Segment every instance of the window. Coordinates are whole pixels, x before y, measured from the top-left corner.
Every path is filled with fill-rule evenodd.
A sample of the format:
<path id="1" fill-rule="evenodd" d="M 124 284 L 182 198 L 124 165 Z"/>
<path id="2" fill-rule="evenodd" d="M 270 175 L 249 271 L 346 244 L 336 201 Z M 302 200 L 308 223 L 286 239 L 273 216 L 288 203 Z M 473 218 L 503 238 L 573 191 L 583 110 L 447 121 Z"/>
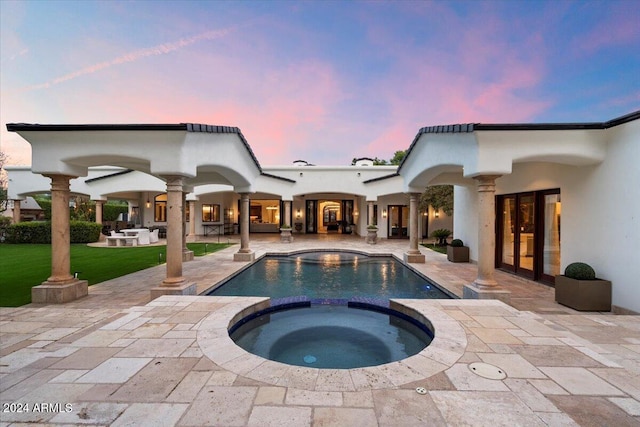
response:
<path id="1" fill-rule="evenodd" d="M 167 222 L 166 212 L 167 214 L 167 194 L 160 194 L 154 198 L 154 222 Z"/>
<path id="2" fill-rule="evenodd" d="M 202 222 L 220 222 L 220 204 L 202 204 Z"/>

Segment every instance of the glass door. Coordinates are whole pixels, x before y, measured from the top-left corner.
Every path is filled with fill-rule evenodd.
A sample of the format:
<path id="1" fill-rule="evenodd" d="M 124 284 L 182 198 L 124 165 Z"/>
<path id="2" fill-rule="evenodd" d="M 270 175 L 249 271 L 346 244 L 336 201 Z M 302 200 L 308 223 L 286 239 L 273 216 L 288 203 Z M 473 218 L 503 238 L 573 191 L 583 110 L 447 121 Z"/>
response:
<path id="1" fill-rule="evenodd" d="M 317 217 L 316 213 L 317 207 L 317 200 L 307 200 L 306 203 L 305 231 L 304 233 L 313 234 L 317 233 Z"/>
<path id="2" fill-rule="evenodd" d="M 500 267 L 524 276 L 533 278 L 534 272 L 535 238 L 535 200 L 533 192 L 515 195 L 499 196 L 498 224 L 500 224 L 497 248 L 500 262 Z"/>
<path id="3" fill-rule="evenodd" d="M 555 275 L 560 274 L 560 220 L 561 212 L 560 189 L 554 189 L 518 194 L 497 196 L 496 204 L 497 208 L 496 266 L 526 277 L 546 282 L 553 283 Z"/>
<path id="4" fill-rule="evenodd" d="M 535 252 L 535 214 L 534 216 L 535 200 L 534 196 L 531 192 L 530 194 L 521 194 L 517 196 L 518 201 L 517 228 L 515 239 L 518 258 L 515 271 L 523 275 L 533 277 L 534 256 Z"/>
<path id="5" fill-rule="evenodd" d="M 388 226 L 388 238 L 408 238 L 409 210 L 407 206 L 399 205 L 389 205 Z"/>
<path id="6" fill-rule="evenodd" d="M 542 280 L 553 283 L 556 275 L 560 274 L 560 244 L 561 240 L 560 236 L 561 212 L 561 201 L 560 194 L 556 191 L 552 190 L 552 192 L 546 192 L 540 195 L 541 205 L 543 205 L 543 218 L 542 237 L 543 235 L 541 264 Z"/>
<path id="7" fill-rule="evenodd" d="M 501 216 L 501 226 L 499 230 L 501 233 L 500 239 L 501 243 L 498 247 L 501 251 L 500 262 L 500 266 L 505 269 L 513 271 L 515 270 L 514 248 L 516 223 L 516 196 L 500 196 L 501 198 L 500 208 Z"/>

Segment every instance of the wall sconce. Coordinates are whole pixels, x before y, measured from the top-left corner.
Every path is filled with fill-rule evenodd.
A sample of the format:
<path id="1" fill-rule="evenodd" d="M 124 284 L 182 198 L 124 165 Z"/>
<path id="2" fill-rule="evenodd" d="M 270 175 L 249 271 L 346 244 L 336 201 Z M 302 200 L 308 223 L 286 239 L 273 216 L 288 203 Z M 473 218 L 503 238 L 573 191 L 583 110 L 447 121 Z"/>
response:
<path id="1" fill-rule="evenodd" d="M 229 209 L 228 213 L 229 215 L 229 217 L 233 217 L 234 213 L 233 209 Z"/>
<path id="2" fill-rule="evenodd" d="M 150 201 L 148 197 L 146 203 L 146 208 L 150 208 L 151 204 L 150 205 Z"/>
<path id="3" fill-rule="evenodd" d="M 423 216 L 428 217 L 428 211 L 424 211 L 423 214 Z"/>
<path id="4" fill-rule="evenodd" d="M 382 216 L 383 218 L 387 218 L 387 210 L 385 209 L 383 209 Z"/>
<path id="5" fill-rule="evenodd" d="M 296 216 L 297 219 L 300 219 L 301 217 L 301 210 L 299 209 L 297 209 Z"/>
<path id="6" fill-rule="evenodd" d="M 439 211 L 435 211 L 434 213 L 434 217 L 437 218 L 439 218 Z"/>

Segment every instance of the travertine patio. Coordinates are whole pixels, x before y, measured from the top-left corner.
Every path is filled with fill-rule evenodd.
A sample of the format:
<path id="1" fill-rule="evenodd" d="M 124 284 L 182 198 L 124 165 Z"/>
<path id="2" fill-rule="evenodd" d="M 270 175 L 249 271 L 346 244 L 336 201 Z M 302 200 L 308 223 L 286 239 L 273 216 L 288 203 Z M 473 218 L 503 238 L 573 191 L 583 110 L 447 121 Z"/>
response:
<path id="1" fill-rule="evenodd" d="M 165 296 L 149 302 L 149 290 L 165 278 L 164 265 L 89 287 L 89 297 L 60 306 L 29 306 L 0 309 L 0 393 L 2 426 L 34 423 L 51 425 L 214 426 L 413 426 L 434 425 L 613 426 L 640 425 L 640 316 L 625 316 L 600 313 L 581 313 L 554 303 L 551 288 L 497 271 L 496 277 L 502 286 L 512 292 L 511 306 L 495 301 L 461 300 L 413 300 L 406 303 L 428 314 L 436 326 L 436 338 L 427 351 L 397 364 L 367 370 L 317 370 L 274 364 L 217 344 L 215 331 L 226 327 L 225 319 L 258 299 L 233 297 Z M 365 244 L 363 238 L 324 236 L 297 239 L 291 244 L 280 243 L 278 238 L 252 236 L 251 246 L 257 254 L 313 248 L 341 248 L 393 254 L 402 259 L 407 241 L 384 241 L 374 246 Z M 184 263 L 184 275 L 197 282 L 199 293 L 246 265 L 232 260 L 237 246 Z M 448 263 L 445 256 L 422 248 L 428 262 L 411 265 L 458 296 L 475 275 L 474 265 Z M 476 361 L 499 367 L 508 376 L 501 380 L 483 378 L 468 367 Z M 416 393 L 417 386 L 427 389 L 427 394 Z"/>

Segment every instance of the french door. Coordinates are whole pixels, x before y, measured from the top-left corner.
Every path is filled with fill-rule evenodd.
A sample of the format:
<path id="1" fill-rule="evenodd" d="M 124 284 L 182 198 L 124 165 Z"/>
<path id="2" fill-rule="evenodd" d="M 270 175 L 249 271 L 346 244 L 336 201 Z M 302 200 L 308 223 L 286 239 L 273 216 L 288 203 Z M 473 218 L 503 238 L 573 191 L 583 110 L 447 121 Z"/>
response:
<path id="1" fill-rule="evenodd" d="M 559 273 L 560 261 L 560 195 L 558 189 L 497 196 L 497 214 L 496 263 L 498 267 L 528 278 L 553 283 L 553 277 Z"/>
<path id="2" fill-rule="evenodd" d="M 401 205 L 388 205 L 389 212 L 388 219 L 388 238 L 408 238 L 409 214 L 409 207 Z"/>

